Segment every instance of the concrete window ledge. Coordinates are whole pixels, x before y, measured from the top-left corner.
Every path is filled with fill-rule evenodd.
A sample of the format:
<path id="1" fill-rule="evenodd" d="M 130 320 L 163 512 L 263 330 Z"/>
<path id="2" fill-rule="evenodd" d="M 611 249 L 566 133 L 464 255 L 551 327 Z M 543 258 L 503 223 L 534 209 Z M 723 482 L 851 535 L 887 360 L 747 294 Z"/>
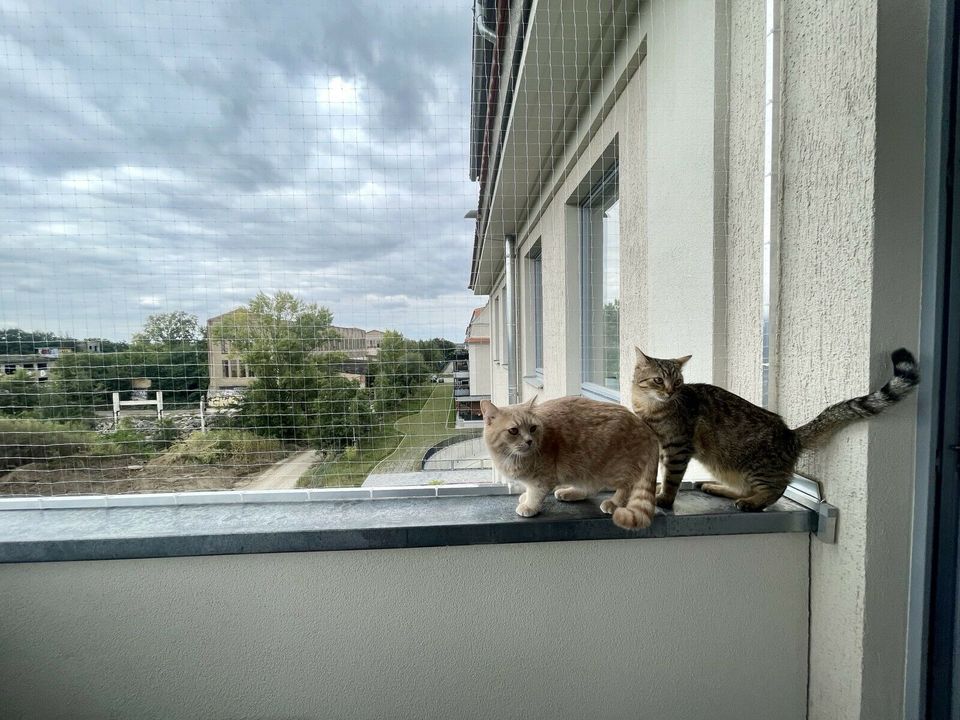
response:
<path id="1" fill-rule="evenodd" d="M 550 497 L 539 516 L 527 519 L 515 515 L 516 498 L 506 495 L 335 501 L 311 503 L 244 503 L 26 510 L 6 510 L 0 524 L 0 563 L 195 556 L 233 554 L 425 547 L 457 545 L 773 533 L 807 532 L 816 531 L 817 514 L 786 497 L 760 514 L 738 512 L 729 501 L 694 491 L 682 491 L 672 512 L 658 511 L 652 527 L 639 533 L 621 530 L 598 509 L 601 497 L 577 503 L 560 503 Z"/>

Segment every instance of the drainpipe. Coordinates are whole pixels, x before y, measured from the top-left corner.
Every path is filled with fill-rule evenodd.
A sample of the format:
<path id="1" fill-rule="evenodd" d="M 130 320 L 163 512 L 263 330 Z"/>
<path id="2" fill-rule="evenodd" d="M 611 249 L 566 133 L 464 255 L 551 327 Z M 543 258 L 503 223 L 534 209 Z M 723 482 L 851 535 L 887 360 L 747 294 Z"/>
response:
<path id="1" fill-rule="evenodd" d="M 516 239 L 515 235 L 507 235 L 504 240 L 505 258 L 505 319 L 507 347 L 508 379 L 508 404 L 514 404 L 519 401 L 518 390 L 518 376 L 519 370 L 517 334 L 516 309 Z"/>
<path id="2" fill-rule="evenodd" d="M 475 25 L 478 33 L 482 38 L 491 43 L 496 43 L 497 39 L 496 33 L 487 26 L 483 16 L 482 11 L 478 12 L 476 0 L 474 1 L 474 11 Z"/>

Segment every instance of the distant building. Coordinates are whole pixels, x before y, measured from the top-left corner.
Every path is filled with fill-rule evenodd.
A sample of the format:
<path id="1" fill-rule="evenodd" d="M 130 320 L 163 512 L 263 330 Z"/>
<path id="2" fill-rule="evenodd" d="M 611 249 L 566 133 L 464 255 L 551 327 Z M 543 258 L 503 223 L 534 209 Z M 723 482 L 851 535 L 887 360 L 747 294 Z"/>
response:
<path id="1" fill-rule="evenodd" d="M 208 394 L 215 394 L 227 391 L 238 391 L 250 385 L 254 378 L 240 358 L 238 354 L 233 351 L 229 340 L 217 338 L 216 328 L 224 322 L 226 318 L 236 315 L 244 311 L 239 308 L 229 312 L 207 319 L 208 359 L 209 382 Z"/>
<path id="2" fill-rule="evenodd" d="M 56 359 L 60 355 L 43 354 L 39 353 L 33 354 L 10 354 L 0 355 L 0 365 L 3 369 L 3 374 L 9 376 L 20 370 L 25 370 L 36 382 L 43 382 L 49 379 L 49 372 L 56 364 Z"/>
<path id="3" fill-rule="evenodd" d="M 454 393 L 458 424 L 472 424 L 481 422 L 480 401 L 490 398 L 490 366 L 489 310 L 487 305 L 474 309 L 466 331 L 464 344 L 458 347 L 453 363 Z"/>
<path id="4" fill-rule="evenodd" d="M 384 333 L 379 330 L 365 330 L 355 327 L 330 326 L 341 335 L 342 340 L 333 342 L 322 350 L 326 352 L 340 352 L 344 353 L 353 360 L 367 359 L 376 357 L 379 353 Z"/>

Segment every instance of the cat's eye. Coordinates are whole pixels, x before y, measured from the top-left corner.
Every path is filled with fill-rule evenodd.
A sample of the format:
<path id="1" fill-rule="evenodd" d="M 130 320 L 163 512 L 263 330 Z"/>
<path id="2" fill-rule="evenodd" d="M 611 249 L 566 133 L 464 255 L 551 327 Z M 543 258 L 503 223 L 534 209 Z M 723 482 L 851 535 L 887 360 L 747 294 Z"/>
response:
<path id="1" fill-rule="evenodd" d="M 664 381 L 662 377 L 656 377 L 658 378 L 654 378 L 654 383 L 658 385 L 663 385 Z"/>
<path id="2" fill-rule="evenodd" d="M 519 429 L 516 427 L 512 427 L 508 429 L 510 434 L 515 436 L 519 434 Z"/>
<path id="3" fill-rule="evenodd" d="M 530 432 L 533 433 L 537 431 L 538 426 L 534 425 L 529 428 Z"/>

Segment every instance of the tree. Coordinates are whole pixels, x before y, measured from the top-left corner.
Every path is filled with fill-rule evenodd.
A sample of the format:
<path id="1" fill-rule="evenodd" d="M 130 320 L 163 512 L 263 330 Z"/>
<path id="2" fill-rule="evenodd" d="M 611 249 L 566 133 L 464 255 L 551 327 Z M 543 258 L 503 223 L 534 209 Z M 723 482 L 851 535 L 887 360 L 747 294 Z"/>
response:
<path id="1" fill-rule="evenodd" d="M 167 312 L 148 316 L 142 331 L 133 336 L 133 343 L 134 347 L 155 346 L 171 347 L 195 344 L 204 339 L 204 332 L 196 316 L 183 311 Z"/>
<path id="2" fill-rule="evenodd" d="M 0 377 L 0 412 L 7 414 L 21 414 L 31 411 L 38 405 L 40 396 L 40 385 L 26 370 L 18 369 L 12 375 Z"/>
<path id="3" fill-rule="evenodd" d="M 606 303 L 603 307 L 603 325 L 600 339 L 603 344 L 603 366 L 604 378 L 619 378 L 619 317 L 620 313 L 619 298 L 610 302 Z"/>
<path id="4" fill-rule="evenodd" d="M 425 382 L 428 371 L 428 367 L 415 341 L 408 340 L 398 331 L 386 331 L 382 340 L 377 359 L 373 364 L 374 388 L 375 399 L 378 411 L 385 412 L 396 409 L 402 400 L 410 396 L 416 388 Z"/>
<path id="5" fill-rule="evenodd" d="M 34 354 L 38 347 L 52 346 L 59 347 L 63 344 L 64 339 L 51 332 L 41 331 L 27 331 L 17 328 L 0 329 L 0 354 Z M 71 348 L 76 341 L 72 339 L 68 339 Z"/>
<path id="6" fill-rule="evenodd" d="M 229 342 L 231 350 L 239 355 L 255 379 L 246 391 L 241 407 L 239 423 L 261 434 L 286 439 L 305 440 L 315 438 L 322 423 L 320 417 L 346 389 L 355 396 L 358 385 L 353 382 L 348 389 L 333 379 L 339 379 L 339 364 L 347 359 L 339 353 L 320 352 L 340 337 L 332 327 L 333 316 L 328 309 L 301 300 L 288 292 L 278 292 L 274 297 L 261 292 L 239 311 L 229 315 L 214 329 L 215 339 Z"/>
<path id="7" fill-rule="evenodd" d="M 422 340 L 416 341 L 417 347 L 421 353 L 424 361 L 430 366 L 431 371 L 436 372 L 441 372 L 448 362 L 453 359 L 456 346 L 452 341 L 441 338 L 434 338 L 429 340 Z"/>

